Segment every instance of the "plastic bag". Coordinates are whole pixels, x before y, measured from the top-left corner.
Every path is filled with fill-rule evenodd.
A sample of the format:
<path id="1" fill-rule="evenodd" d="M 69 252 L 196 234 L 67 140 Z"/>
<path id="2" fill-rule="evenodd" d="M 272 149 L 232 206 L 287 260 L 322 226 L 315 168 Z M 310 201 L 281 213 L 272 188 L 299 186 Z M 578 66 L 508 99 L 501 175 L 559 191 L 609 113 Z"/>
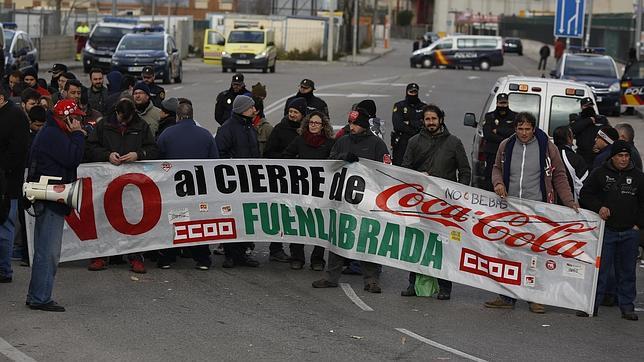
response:
<path id="1" fill-rule="evenodd" d="M 437 279 L 433 277 L 425 275 L 420 274 L 416 274 L 415 285 L 414 284 L 416 295 L 419 296 L 424 296 L 428 297 L 438 293 L 439 287 Z"/>

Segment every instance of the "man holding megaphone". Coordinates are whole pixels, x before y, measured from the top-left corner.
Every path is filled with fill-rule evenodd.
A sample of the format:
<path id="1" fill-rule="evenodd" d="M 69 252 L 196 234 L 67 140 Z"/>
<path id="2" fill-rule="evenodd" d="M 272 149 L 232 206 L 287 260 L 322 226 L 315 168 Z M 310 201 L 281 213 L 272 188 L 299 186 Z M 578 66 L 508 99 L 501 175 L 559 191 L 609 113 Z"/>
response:
<path id="1" fill-rule="evenodd" d="M 26 303 L 31 309 L 56 312 L 65 312 L 64 308 L 51 299 L 54 280 L 60 258 L 64 218 L 72 209 L 66 202 L 75 203 L 79 201 L 66 197 L 69 195 L 78 197 L 78 192 L 65 191 L 77 178 L 76 171 L 83 157 L 85 137 L 80 120 L 84 113 L 72 98 L 58 101 L 53 109 L 53 113 L 49 113 L 45 125 L 40 131 L 33 142 L 28 164 L 29 170 L 27 183 L 24 188 L 28 198 L 35 202 L 34 209 L 36 218 L 34 232 L 34 246 L 31 278 Z M 52 191 L 63 194 L 64 190 L 65 197 L 54 197 Z M 49 193 L 47 183 L 52 187 Z"/>

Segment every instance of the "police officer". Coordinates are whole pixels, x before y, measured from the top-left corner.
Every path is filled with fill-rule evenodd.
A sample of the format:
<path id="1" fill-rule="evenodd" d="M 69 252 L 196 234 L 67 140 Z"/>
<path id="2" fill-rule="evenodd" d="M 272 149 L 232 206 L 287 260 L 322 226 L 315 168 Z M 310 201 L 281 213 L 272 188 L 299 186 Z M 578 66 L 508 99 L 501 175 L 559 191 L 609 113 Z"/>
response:
<path id="1" fill-rule="evenodd" d="M 143 68 L 141 75 L 143 82 L 147 84 L 150 90 L 150 97 L 154 106 L 158 108 L 162 107 L 161 106 L 161 102 L 165 99 L 165 92 L 164 88 L 160 86 L 155 84 L 155 74 L 154 70 L 151 66 L 147 66 Z"/>
<path id="2" fill-rule="evenodd" d="M 606 117 L 595 113 L 593 98 L 587 97 L 581 100 L 581 111 L 578 116 L 573 114 L 571 118 L 570 126 L 575 136 L 578 148 L 577 153 L 583 157 L 586 165 L 593 165 L 595 154 L 593 151 L 596 136 L 599 130 L 604 126 L 610 125 Z"/>
<path id="3" fill-rule="evenodd" d="M 499 93 L 496 98 L 497 101 L 495 110 L 485 114 L 484 118 L 483 133 L 485 142 L 484 151 L 486 155 L 485 180 L 485 189 L 492 191 L 491 178 L 492 168 L 494 164 L 499 144 L 506 138 L 512 135 L 515 131 L 514 122 L 516 113 L 510 110 L 509 103 L 508 94 L 504 93 Z"/>
<path id="4" fill-rule="evenodd" d="M 293 100 L 297 98 L 305 98 L 307 105 L 307 113 L 317 110 L 323 113 L 328 117 L 329 115 L 328 107 L 325 101 L 318 97 L 313 94 L 315 88 L 315 84 L 313 80 L 309 79 L 303 79 L 300 83 L 298 90 L 296 94 L 288 98 L 285 104 L 284 112 L 284 116 L 287 116 L 289 111 L 290 105 Z"/>
<path id="5" fill-rule="evenodd" d="M 230 88 L 218 94 L 216 101 L 214 117 L 217 122 L 222 126 L 226 120 L 231 117 L 234 99 L 239 95 L 251 96 L 252 95 L 245 87 L 243 74 L 239 73 L 233 75 Z"/>
<path id="6" fill-rule="evenodd" d="M 393 131 L 391 137 L 391 143 L 393 154 L 393 164 L 400 166 L 402 163 L 408 141 L 410 138 L 418 133 L 422 127 L 422 122 L 423 114 L 422 109 L 426 104 L 420 100 L 418 96 L 419 88 L 418 84 L 414 83 L 409 83 L 406 88 L 406 96 L 404 100 L 398 102 L 394 105 L 392 115 Z"/>

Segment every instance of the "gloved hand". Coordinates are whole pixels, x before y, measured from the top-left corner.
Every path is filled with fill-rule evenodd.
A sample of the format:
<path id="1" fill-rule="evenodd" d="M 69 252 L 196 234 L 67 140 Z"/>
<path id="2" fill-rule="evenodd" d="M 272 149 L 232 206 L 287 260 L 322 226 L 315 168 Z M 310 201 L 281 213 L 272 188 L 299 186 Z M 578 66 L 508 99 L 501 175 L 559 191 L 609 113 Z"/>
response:
<path id="1" fill-rule="evenodd" d="M 351 163 L 359 161 L 359 157 L 352 152 L 348 152 L 350 153 L 347 153 L 344 159 L 346 161 Z"/>

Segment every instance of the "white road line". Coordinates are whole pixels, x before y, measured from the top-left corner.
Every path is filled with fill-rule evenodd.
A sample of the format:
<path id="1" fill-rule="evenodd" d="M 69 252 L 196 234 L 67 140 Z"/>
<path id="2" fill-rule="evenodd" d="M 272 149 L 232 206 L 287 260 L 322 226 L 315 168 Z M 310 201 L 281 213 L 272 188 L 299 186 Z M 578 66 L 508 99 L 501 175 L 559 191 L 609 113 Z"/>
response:
<path id="1" fill-rule="evenodd" d="M 459 356 L 473 361 L 482 362 L 487 362 L 487 361 L 452 348 L 441 344 L 436 342 L 414 333 L 406 329 L 402 328 L 394 328 L 398 331 L 422 342 L 432 346 L 443 350 Z"/>
<path id="2" fill-rule="evenodd" d="M 174 90 L 179 90 L 185 87 L 183 86 L 178 86 L 171 89 Z"/>
<path id="3" fill-rule="evenodd" d="M 35 360 L 23 353 L 0 337 L 0 354 L 5 355 L 9 360 L 17 362 L 35 362 Z"/>
<path id="4" fill-rule="evenodd" d="M 372 311 L 374 310 L 370 307 L 359 298 L 349 284 L 345 283 L 340 283 L 340 285 L 342 289 L 350 300 L 360 308 L 364 311 Z"/>

